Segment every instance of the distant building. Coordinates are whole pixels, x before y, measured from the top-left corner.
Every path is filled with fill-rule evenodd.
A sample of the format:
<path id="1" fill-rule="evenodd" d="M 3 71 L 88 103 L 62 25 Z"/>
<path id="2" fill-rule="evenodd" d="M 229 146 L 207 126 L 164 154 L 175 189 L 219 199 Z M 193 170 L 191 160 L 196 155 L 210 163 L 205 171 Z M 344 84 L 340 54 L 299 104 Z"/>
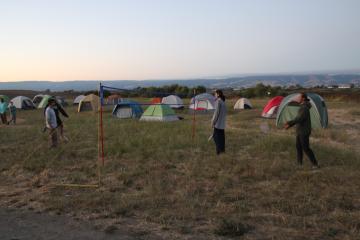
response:
<path id="1" fill-rule="evenodd" d="M 340 84 L 338 88 L 344 89 L 348 89 L 352 87 L 351 86 L 350 84 Z"/>

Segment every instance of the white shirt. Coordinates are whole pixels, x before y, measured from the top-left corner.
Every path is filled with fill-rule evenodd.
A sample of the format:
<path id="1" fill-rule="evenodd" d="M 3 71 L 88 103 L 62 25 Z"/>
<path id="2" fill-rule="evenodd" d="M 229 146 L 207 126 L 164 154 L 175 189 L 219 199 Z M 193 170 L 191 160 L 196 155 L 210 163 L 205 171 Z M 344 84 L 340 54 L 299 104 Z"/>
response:
<path id="1" fill-rule="evenodd" d="M 46 111 L 45 112 L 46 127 L 49 128 L 56 128 L 57 126 L 57 122 L 55 112 L 51 107 L 47 107 Z"/>
<path id="2" fill-rule="evenodd" d="M 220 129 L 225 129 L 226 123 L 226 105 L 224 101 L 219 98 L 218 98 L 216 102 L 215 112 L 214 112 L 212 120 L 212 124 L 215 128 Z"/>

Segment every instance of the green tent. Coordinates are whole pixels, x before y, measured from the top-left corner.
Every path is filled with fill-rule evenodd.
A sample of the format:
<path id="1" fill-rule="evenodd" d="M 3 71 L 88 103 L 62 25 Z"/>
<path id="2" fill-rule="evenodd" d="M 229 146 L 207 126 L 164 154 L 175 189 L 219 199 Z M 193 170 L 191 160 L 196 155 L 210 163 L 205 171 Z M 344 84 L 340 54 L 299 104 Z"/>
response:
<path id="1" fill-rule="evenodd" d="M 49 99 L 53 97 L 49 95 L 44 95 L 41 101 L 37 107 L 38 108 L 45 108 L 47 106 L 48 102 Z"/>
<path id="2" fill-rule="evenodd" d="M 314 129 L 321 128 L 326 128 L 328 125 L 328 117 L 327 108 L 325 102 L 323 98 L 317 94 L 313 93 L 307 93 L 307 97 L 309 98 L 311 105 L 310 111 L 312 128 Z M 276 127 L 283 127 L 286 122 L 292 120 L 297 116 L 300 106 L 297 101 L 300 97 L 300 93 L 296 93 L 288 96 L 282 101 L 277 114 L 276 123 Z"/>
<path id="3" fill-rule="evenodd" d="M 162 104 L 153 104 L 155 105 L 150 105 L 142 115 L 140 119 L 142 121 L 175 121 L 179 120 L 178 116 L 175 114 L 174 110 L 169 107 L 168 105 Z"/>

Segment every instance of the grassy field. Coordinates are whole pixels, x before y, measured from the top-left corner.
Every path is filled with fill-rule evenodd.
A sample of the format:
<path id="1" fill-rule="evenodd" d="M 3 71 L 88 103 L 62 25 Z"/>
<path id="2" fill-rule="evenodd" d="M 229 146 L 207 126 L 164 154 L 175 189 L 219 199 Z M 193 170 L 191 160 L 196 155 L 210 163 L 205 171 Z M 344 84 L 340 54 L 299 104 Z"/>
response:
<path id="1" fill-rule="evenodd" d="M 43 125 L 42 110 L 18 112 L 18 126 L 0 126 L 0 204 L 7 207 L 28 209 L 66 215 L 93 221 L 99 228 L 107 230 L 116 229 L 118 225 L 128 226 L 141 239 L 150 239 L 155 236 L 167 239 L 223 239 L 241 237 L 247 239 L 359 239 L 360 233 L 360 114 L 358 103 L 333 101 L 328 102 L 330 125 L 328 129 L 313 131 L 311 144 L 322 167 L 320 171 L 311 171 L 309 162 L 306 158 L 304 169 L 296 169 L 294 132 L 276 129 L 273 121 L 258 117 L 267 99 L 258 99 L 253 101 L 256 109 L 238 112 L 231 110 L 235 100 L 228 100 L 228 127 L 226 131 L 226 155 L 216 156 L 213 142 L 207 142 L 211 132 L 210 115 L 197 115 L 195 140 L 191 138 L 192 126 L 192 116 L 185 110 L 178 113 L 186 119 L 182 121 L 167 123 L 154 123 L 114 119 L 108 109 L 104 115 L 105 137 L 105 167 L 101 170 L 101 188 L 76 188 L 54 187 L 56 183 L 94 184 L 98 183 L 98 140 L 97 115 L 89 112 L 77 113 L 74 107 L 66 108 L 71 117 L 65 120 L 65 130 L 70 142 L 61 144 L 57 149 L 48 149 L 47 135 L 41 132 Z"/>

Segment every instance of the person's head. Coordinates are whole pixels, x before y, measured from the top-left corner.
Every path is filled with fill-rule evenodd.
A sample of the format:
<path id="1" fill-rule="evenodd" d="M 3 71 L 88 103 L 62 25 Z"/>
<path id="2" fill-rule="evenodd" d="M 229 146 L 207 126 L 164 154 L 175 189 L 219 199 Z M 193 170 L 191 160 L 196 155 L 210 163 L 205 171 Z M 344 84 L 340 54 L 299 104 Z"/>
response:
<path id="1" fill-rule="evenodd" d="M 51 108 L 52 107 L 56 106 L 56 102 L 55 99 L 51 98 L 48 100 L 48 103 Z"/>
<path id="2" fill-rule="evenodd" d="M 13 102 L 11 100 L 10 102 L 10 106 L 13 106 Z"/>
<path id="3" fill-rule="evenodd" d="M 306 102 L 304 101 L 309 101 L 308 97 L 307 99 L 307 94 L 305 93 L 301 93 L 300 96 L 299 102 L 302 103 Z"/>
<path id="4" fill-rule="evenodd" d="M 215 96 L 216 98 L 220 98 L 224 101 L 225 101 L 225 97 L 222 91 L 223 90 L 218 89 L 216 90 L 215 91 Z"/>

